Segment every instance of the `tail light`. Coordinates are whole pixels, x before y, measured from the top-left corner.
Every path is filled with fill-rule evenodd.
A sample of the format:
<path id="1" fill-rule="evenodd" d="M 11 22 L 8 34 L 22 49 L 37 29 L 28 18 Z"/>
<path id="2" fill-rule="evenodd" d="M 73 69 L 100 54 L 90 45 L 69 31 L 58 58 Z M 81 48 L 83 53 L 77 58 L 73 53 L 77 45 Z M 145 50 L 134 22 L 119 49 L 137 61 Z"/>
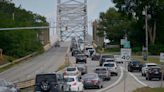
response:
<path id="1" fill-rule="evenodd" d="M 65 70 L 64 75 L 68 75 L 67 74 Z"/>
<path id="2" fill-rule="evenodd" d="M 92 83 L 96 84 L 96 83 L 100 82 L 96 80 L 92 80 Z"/>
<path id="3" fill-rule="evenodd" d="M 72 86 L 76 86 L 77 84 L 75 81 L 72 85 Z"/>

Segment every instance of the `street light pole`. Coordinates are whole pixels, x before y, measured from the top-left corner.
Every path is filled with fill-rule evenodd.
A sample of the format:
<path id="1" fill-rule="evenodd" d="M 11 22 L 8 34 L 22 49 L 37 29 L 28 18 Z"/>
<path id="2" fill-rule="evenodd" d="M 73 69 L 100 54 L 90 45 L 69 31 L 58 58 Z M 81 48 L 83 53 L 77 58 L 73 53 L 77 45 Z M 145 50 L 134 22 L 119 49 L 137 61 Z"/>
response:
<path id="1" fill-rule="evenodd" d="M 146 61 L 148 57 L 148 17 L 147 10 L 147 6 L 145 6 L 145 34 L 146 38 L 145 36 L 146 46 Z"/>

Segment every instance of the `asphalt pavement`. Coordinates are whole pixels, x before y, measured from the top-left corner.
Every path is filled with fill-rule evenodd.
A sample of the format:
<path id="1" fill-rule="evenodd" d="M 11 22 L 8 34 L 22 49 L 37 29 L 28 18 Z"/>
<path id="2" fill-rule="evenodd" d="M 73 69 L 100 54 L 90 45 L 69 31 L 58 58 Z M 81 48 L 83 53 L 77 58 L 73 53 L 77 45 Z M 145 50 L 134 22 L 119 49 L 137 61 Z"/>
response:
<path id="1" fill-rule="evenodd" d="M 59 48 L 52 47 L 51 49 L 46 52 L 42 54 L 32 58 L 22 63 L 21 63 L 14 67 L 9 69 L 8 70 L 1 73 L 0 74 L 0 78 L 13 82 L 17 82 L 26 80 L 30 79 L 35 78 L 35 75 L 40 73 L 44 73 L 56 71 L 60 65 L 62 65 L 64 62 L 64 58 L 67 50 L 70 43 L 66 42 L 65 43 L 61 43 L 61 47 Z"/>

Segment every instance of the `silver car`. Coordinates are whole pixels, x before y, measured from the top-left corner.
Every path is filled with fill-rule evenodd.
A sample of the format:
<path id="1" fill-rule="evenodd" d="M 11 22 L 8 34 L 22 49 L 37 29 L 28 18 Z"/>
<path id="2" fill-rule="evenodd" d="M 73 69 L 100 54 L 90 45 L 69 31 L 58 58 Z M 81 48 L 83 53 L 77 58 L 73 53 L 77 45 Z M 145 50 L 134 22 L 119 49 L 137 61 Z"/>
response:
<path id="1" fill-rule="evenodd" d="M 18 88 L 12 83 L 2 79 L 0 79 L 0 92 L 19 92 Z"/>
<path id="2" fill-rule="evenodd" d="M 107 67 L 96 67 L 94 71 L 94 72 L 98 74 L 100 78 L 102 78 L 104 80 L 110 80 L 111 78 L 111 71 L 109 71 Z"/>
<path id="3" fill-rule="evenodd" d="M 87 73 L 87 67 L 85 63 L 78 63 L 80 64 L 76 64 L 76 66 L 81 73 L 82 75 Z"/>

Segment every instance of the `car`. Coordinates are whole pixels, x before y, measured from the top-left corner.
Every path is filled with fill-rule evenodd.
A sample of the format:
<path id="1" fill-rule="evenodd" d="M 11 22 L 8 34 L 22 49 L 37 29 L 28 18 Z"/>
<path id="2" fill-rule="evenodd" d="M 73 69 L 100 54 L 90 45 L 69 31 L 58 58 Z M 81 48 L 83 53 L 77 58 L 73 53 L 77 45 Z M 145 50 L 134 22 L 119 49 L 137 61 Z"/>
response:
<path id="1" fill-rule="evenodd" d="M 95 48 L 94 50 L 93 46 L 89 45 L 87 46 L 85 46 L 83 51 L 84 53 L 87 57 L 91 57 L 92 55 L 92 54 L 96 53 Z"/>
<path id="2" fill-rule="evenodd" d="M 99 65 L 102 66 L 105 60 L 105 58 L 112 58 L 113 60 L 114 56 L 112 55 L 104 54 L 106 55 L 101 55 L 99 61 Z"/>
<path id="3" fill-rule="evenodd" d="M 99 88 L 103 88 L 103 80 L 97 75 L 99 74 L 93 73 L 90 73 L 83 75 L 82 78 L 84 86 L 85 89 L 90 88 L 96 88 L 94 87 Z"/>
<path id="4" fill-rule="evenodd" d="M 111 78 L 111 73 L 108 69 L 107 67 L 96 67 L 94 71 L 94 72 L 98 74 L 100 78 L 102 78 L 104 80 L 110 80 Z"/>
<path id="5" fill-rule="evenodd" d="M 123 59 L 122 61 L 121 55 L 114 55 L 114 59 L 116 63 L 123 63 Z"/>
<path id="6" fill-rule="evenodd" d="M 87 63 L 87 59 L 86 55 L 82 54 L 77 54 L 76 57 L 76 63 L 82 62 Z"/>
<path id="7" fill-rule="evenodd" d="M 76 76 L 64 76 L 64 81 L 65 79 L 66 85 L 64 87 L 64 92 L 73 92 L 71 91 L 76 92 L 83 92 L 84 88 L 84 86 L 80 78 Z"/>
<path id="8" fill-rule="evenodd" d="M 56 47 L 60 47 L 60 42 L 58 41 L 56 41 L 54 46 Z"/>
<path id="9" fill-rule="evenodd" d="M 72 66 L 68 66 L 70 67 L 66 67 L 66 69 L 64 71 L 64 76 L 72 75 L 81 76 L 81 72 L 79 71 L 78 67 L 74 66 L 76 67 Z"/>
<path id="10" fill-rule="evenodd" d="M 14 86 L 14 84 L 3 79 L 0 79 L 0 92 L 20 92 L 20 91 L 16 86 L 15 84 Z"/>
<path id="11" fill-rule="evenodd" d="M 147 71 L 149 67 L 156 66 L 158 65 L 155 63 L 146 63 L 144 64 L 143 65 L 143 66 L 141 70 L 142 77 L 143 76 L 145 76 Z"/>
<path id="12" fill-rule="evenodd" d="M 63 92 L 63 86 L 65 85 L 64 82 L 64 76 L 61 75 L 63 74 L 53 73 L 49 73 L 45 74 L 38 74 L 36 75 L 35 84 L 35 88 L 34 92 Z"/>
<path id="13" fill-rule="evenodd" d="M 73 49 L 72 52 L 72 56 L 75 56 L 79 54 L 83 54 L 82 53 L 79 49 Z"/>
<path id="14" fill-rule="evenodd" d="M 83 75 L 87 73 L 87 67 L 85 63 L 80 63 L 76 64 L 76 66 L 81 73 Z"/>
<path id="15" fill-rule="evenodd" d="M 154 78 L 158 78 L 160 81 L 162 77 L 161 67 L 157 66 L 151 66 L 153 67 L 149 67 L 147 72 L 146 73 L 146 80 L 152 80 Z M 163 77 L 164 79 L 164 76 Z"/>
<path id="16" fill-rule="evenodd" d="M 104 62 L 103 65 L 103 67 L 107 67 L 111 72 L 111 75 L 116 75 L 117 77 L 118 73 L 118 64 L 117 66 L 116 62 Z"/>
<path id="17" fill-rule="evenodd" d="M 96 52 L 97 51 L 93 48 L 94 49 L 88 49 L 88 57 L 92 57 Z"/>
<path id="18" fill-rule="evenodd" d="M 98 61 L 100 59 L 100 55 L 96 54 L 92 55 L 91 58 L 92 62 L 94 59 L 94 61 Z"/>
<path id="19" fill-rule="evenodd" d="M 78 39 L 78 43 L 81 44 L 84 42 L 83 39 L 79 38 L 81 39 Z"/>
<path id="20" fill-rule="evenodd" d="M 142 63 L 141 62 L 136 60 L 133 60 L 129 62 L 128 65 L 128 71 L 133 72 L 134 70 L 141 71 L 142 67 Z"/>

